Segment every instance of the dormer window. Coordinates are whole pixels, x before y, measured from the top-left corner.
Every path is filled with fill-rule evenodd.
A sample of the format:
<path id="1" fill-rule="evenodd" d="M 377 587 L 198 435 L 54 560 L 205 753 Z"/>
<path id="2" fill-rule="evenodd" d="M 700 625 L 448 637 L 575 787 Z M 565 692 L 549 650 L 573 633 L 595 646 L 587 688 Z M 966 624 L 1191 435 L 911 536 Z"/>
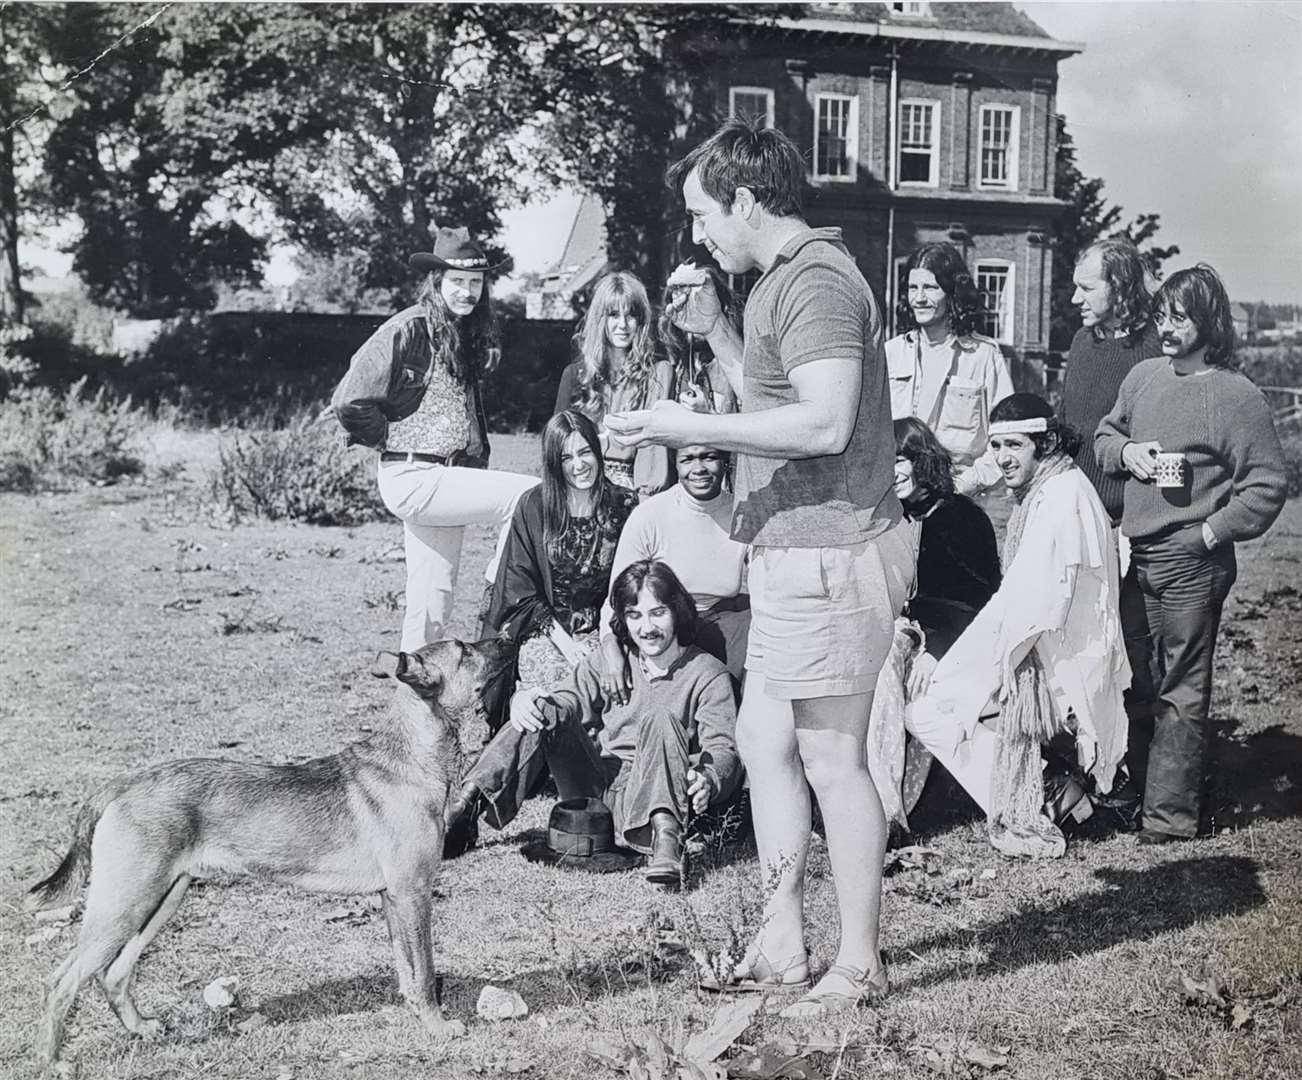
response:
<path id="1" fill-rule="evenodd" d="M 909 17 L 926 17 L 930 15 L 928 3 L 905 0 L 901 2 L 896 1 L 889 4 L 891 10 L 893 14 Z"/>

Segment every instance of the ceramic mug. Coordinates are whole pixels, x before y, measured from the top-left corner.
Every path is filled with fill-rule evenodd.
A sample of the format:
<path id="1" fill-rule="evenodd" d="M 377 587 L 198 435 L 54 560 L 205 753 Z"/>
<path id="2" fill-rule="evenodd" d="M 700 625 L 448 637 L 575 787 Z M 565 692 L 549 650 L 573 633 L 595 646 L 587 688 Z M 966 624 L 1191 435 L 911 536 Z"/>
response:
<path id="1" fill-rule="evenodd" d="M 1186 459 L 1184 453 L 1174 452 L 1160 452 L 1155 455 L 1155 466 L 1154 481 L 1156 486 L 1160 488 L 1180 488 L 1185 485 L 1186 469 Z"/>

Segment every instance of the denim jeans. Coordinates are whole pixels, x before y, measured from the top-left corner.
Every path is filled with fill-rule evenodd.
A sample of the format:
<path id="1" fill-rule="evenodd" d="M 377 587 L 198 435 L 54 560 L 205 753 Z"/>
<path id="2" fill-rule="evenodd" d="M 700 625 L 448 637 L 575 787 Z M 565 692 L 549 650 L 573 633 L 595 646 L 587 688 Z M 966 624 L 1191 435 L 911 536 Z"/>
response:
<path id="1" fill-rule="evenodd" d="M 1122 587 L 1121 612 L 1133 678 L 1127 701 L 1130 724 L 1130 743 L 1127 760 L 1132 779 L 1143 794 L 1143 828 L 1181 836 L 1194 836 L 1198 832 L 1210 735 L 1209 716 L 1214 651 L 1224 602 L 1237 576 L 1233 544 L 1227 543 L 1208 552 L 1197 524 L 1156 539 L 1133 539 L 1130 566 Z"/>

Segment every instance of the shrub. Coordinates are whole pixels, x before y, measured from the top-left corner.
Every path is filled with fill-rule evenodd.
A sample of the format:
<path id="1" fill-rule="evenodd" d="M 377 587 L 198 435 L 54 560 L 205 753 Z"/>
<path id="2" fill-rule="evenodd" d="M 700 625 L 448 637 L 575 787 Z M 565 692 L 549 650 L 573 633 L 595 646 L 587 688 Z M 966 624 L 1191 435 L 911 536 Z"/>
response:
<path id="1" fill-rule="evenodd" d="M 346 449 L 339 429 L 332 419 L 320 419 L 310 410 L 301 410 L 285 427 L 253 426 L 234 431 L 222 441 L 218 466 L 210 477 L 210 494 L 216 506 L 232 520 L 260 518 L 328 525 L 350 525 L 388 516 L 376 489 L 373 454 Z"/>
<path id="2" fill-rule="evenodd" d="M 0 489 L 32 492 L 40 487 L 63 486 L 80 481 L 107 482 L 144 472 L 143 445 L 151 421 L 145 410 L 134 407 L 129 399 L 117 401 L 103 387 L 88 395 L 85 377 L 61 393 L 42 387 L 18 390 L 0 405 Z"/>

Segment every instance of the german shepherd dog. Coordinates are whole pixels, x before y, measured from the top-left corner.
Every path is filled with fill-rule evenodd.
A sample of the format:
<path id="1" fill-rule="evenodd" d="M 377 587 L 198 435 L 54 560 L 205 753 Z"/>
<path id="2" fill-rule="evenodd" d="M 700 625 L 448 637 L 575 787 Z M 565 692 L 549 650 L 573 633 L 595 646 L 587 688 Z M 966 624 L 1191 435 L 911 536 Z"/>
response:
<path id="1" fill-rule="evenodd" d="M 151 1038 L 162 1033 L 161 1022 L 142 1016 L 130 996 L 133 969 L 140 955 L 178 908 L 192 879 L 214 873 L 243 874 L 332 894 L 380 894 L 394 952 L 400 991 L 434 1038 L 441 1040 L 465 1034 L 463 1023 L 445 1018 L 436 994 L 431 935 L 432 899 L 444 843 L 444 805 L 460 777 L 459 723 L 484 717 L 481 691 L 513 660 L 513 645 L 498 639 L 469 644 L 447 639 L 395 657 L 391 674 L 397 681 L 390 729 L 331 756 L 299 764 L 277 766 L 197 758 L 159 765 L 118 779 L 94 794 L 79 811 L 72 845 L 55 872 L 29 889 L 29 910 L 70 904 L 90 876 L 78 944 L 51 976 L 45 1012 L 37 1034 L 36 1055 L 48 1067 L 57 1061 L 66 1017 L 83 983 L 96 976 L 116 1016 L 131 1033 Z"/>

